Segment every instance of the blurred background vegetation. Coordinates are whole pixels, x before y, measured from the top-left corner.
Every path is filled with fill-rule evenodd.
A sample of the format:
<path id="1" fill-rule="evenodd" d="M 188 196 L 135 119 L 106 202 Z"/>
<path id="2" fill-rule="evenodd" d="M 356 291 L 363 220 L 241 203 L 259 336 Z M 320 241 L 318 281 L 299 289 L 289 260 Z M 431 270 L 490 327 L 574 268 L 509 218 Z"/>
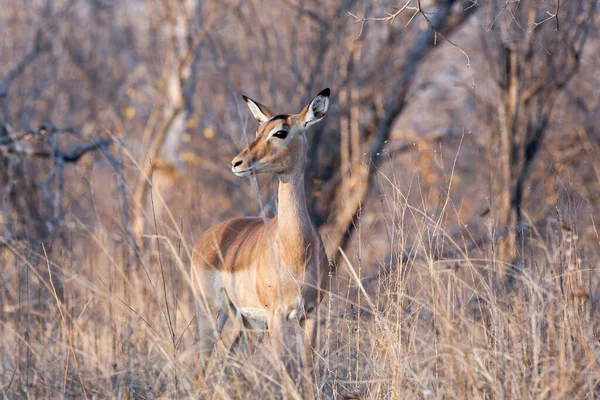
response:
<path id="1" fill-rule="evenodd" d="M 0 398 L 139 398 L 174 397 L 337 398 L 598 398 L 600 394 L 600 234 L 600 6 L 597 0 L 348 0 L 325 2 L 310 0 L 257 1 L 175 0 L 3 0 L 0 9 L 0 380 Z M 235 216 L 276 214 L 276 180 L 269 177 L 239 179 L 230 172 L 229 161 L 250 142 L 257 125 L 241 100 L 242 93 L 278 111 L 295 113 L 325 86 L 333 90 L 328 118 L 308 132 L 309 150 L 306 178 L 309 209 L 336 269 L 321 334 L 326 339 L 315 375 L 274 377 L 260 355 L 226 356 L 208 372 L 199 374 L 194 363 L 194 306 L 187 273 L 193 241 L 211 225 Z"/>

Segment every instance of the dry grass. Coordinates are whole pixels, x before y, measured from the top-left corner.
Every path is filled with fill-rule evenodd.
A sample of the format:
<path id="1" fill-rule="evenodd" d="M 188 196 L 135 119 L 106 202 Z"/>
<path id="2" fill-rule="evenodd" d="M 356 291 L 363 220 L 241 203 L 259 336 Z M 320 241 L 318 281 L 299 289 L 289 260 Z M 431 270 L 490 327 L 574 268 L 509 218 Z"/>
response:
<path id="1" fill-rule="evenodd" d="M 354 237 L 350 264 L 340 264 L 330 294 L 321 307 L 321 345 L 313 375 L 300 368 L 283 369 L 265 344 L 252 346 L 252 353 L 229 354 L 221 349 L 206 373 L 198 373 L 195 351 L 194 296 L 187 283 L 188 238 L 181 241 L 170 223 L 151 238 L 155 252 L 144 251 L 144 267 L 135 265 L 117 224 L 84 223 L 72 216 L 66 225 L 63 239 L 53 244 L 52 249 L 10 247 L 2 250 L 4 267 L 1 271 L 3 289 L 0 298 L 0 397 L 13 398 L 307 398 L 314 396 L 321 398 L 596 398 L 600 396 L 600 343 L 598 241 L 578 238 L 576 225 L 569 231 L 552 222 L 524 237 L 514 266 L 502 266 L 497 257 L 497 245 L 491 242 L 467 253 L 444 232 L 444 219 L 452 205 L 447 201 L 437 217 L 409 204 L 393 178 L 387 178 L 386 212 L 379 212 L 385 231 L 360 229 Z M 376 263 L 365 243 L 381 237 L 387 238 L 387 258 Z M 507 294 L 498 273 L 507 268 L 515 277 L 514 289 Z M 357 288 L 357 281 L 383 267 L 390 272 L 370 281 L 363 289 Z M 438 260 L 439 252 L 454 249 L 454 257 Z M 231 339 L 229 333 L 224 338 L 225 346 Z"/>
<path id="2" fill-rule="evenodd" d="M 125 158 L 127 199 L 132 207 L 141 160 L 146 162 L 154 139 L 176 125 L 168 142 L 182 145 L 165 152 L 178 168 L 157 165 L 153 183 L 167 193 L 150 198 L 144 250 L 135 258 L 125 227 L 114 173 L 100 152 L 64 169 L 64 198 L 51 159 L 33 159 L 6 151 L 0 158 L 0 400 L 23 398 L 320 398 L 435 399 L 600 398 L 600 235 L 595 226 L 600 222 L 598 119 L 599 14 L 589 1 L 560 2 L 560 14 L 552 1 L 344 1 L 335 2 L 303 1 L 49 1 L 3 2 L 0 11 L 0 77 L 0 136 L 9 123 L 19 135 L 50 120 L 56 127 L 77 127 L 83 141 L 110 133 L 121 138 L 133 154 Z M 273 213 L 273 184 L 260 180 L 261 199 L 254 184 L 231 175 L 228 163 L 256 127 L 239 105 L 239 91 L 289 112 L 316 88 L 329 86 L 337 91 L 325 126 L 310 133 L 312 171 L 309 179 L 324 221 L 344 207 L 342 195 L 327 204 L 331 188 L 360 186 L 361 157 L 381 141 L 381 162 L 354 232 L 331 283 L 331 292 L 320 306 L 320 344 L 312 374 L 299 365 L 293 334 L 288 338 L 287 371 L 265 343 L 252 345 L 250 354 L 225 351 L 233 336 L 229 327 L 207 372 L 197 371 L 195 312 L 196 293 L 189 286 L 189 256 L 194 239 L 209 226 L 230 217 Z M 523 211 L 535 223 L 518 242 L 518 252 L 510 264 L 500 260 L 502 241 L 489 241 L 470 249 L 473 239 L 502 230 L 497 203 L 508 197 L 520 170 L 525 173 Z M 372 20 L 397 6 L 418 4 L 422 13 L 394 13 L 395 25 Z M 460 155 L 449 139 L 432 140 L 439 133 L 460 131 Z M 442 16 L 445 28 L 432 37 L 427 21 Z M 196 49 L 178 61 L 173 56 L 202 37 Z M 464 54 L 471 60 L 478 91 L 473 90 Z M 509 162 L 525 156 L 537 142 L 530 164 Z M 547 19 L 549 11 L 561 22 L 560 32 Z M 571 51 L 590 32 L 581 54 Z M 76 148 L 73 136 L 59 147 Z M 518 66 L 507 67 L 509 49 Z M 56 215 L 56 226 L 46 226 L 49 217 L 62 210 Z M 389 130 L 389 145 L 377 137 Z M 45 197 L 44 187 L 61 195 Z M 529 135 L 540 136 L 528 145 Z"/>

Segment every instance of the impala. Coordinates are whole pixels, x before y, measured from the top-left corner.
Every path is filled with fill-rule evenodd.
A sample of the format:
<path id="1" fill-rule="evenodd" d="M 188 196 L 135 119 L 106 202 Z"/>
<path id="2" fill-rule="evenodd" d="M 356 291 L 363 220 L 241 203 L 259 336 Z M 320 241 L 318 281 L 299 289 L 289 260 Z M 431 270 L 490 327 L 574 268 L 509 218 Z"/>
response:
<path id="1" fill-rule="evenodd" d="M 254 327 L 267 327 L 275 339 L 280 334 L 284 320 L 298 320 L 311 344 L 315 339 L 314 319 L 316 310 L 328 285 L 330 268 L 323 244 L 307 210 L 304 185 L 304 172 L 307 155 L 306 129 L 324 118 L 328 110 L 330 90 L 325 88 L 298 114 L 275 114 L 267 107 L 244 96 L 245 101 L 259 124 L 254 141 L 232 160 L 232 172 L 241 177 L 262 173 L 276 174 L 279 179 L 277 216 L 269 220 L 258 217 L 246 217 L 232 219 L 211 228 L 203 234 L 194 247 L 191 269 L 192 280 L 198 295 L 198 318 L 201 358 L 206 361 L 228 318 L 236 318 Z"/>

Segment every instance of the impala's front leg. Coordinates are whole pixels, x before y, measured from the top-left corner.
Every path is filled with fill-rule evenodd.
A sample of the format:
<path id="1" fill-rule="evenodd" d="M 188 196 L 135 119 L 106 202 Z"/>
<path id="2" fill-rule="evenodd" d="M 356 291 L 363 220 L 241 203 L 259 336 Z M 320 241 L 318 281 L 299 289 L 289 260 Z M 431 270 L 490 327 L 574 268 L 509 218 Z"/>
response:
<path id="1" fill-rule="evenodd" d="M 313 352 L 319 352 L 317 337 L 318 339 L 318 323 L 316 313 L 311 316 L 309 316 L 301 322 L 304 332 L 304 361 L 306 366 L 312 371 L 314 364 Z"/>
<path id="2" fill-rule="evenodd" d="M 200 369 L 205 370 L 207 366 L 215 345 L 219 340 L 230 313 L 228 298 L 223 289 L 214 288 L 215 276 L 213 272 L 208 270 L 192 271 L 192 281 L 196 290 L 195 296 L 196 300 L 196 312 L 198 332 L 198 340 Z"/>
<path id="3" fill-rule="evenodd" d="M 228 318 L 228 311 L 223 310 L 218 313 L 216 321 L 212 320 L 211 316 L 207 316 L 204 312 L 197 313 L 198 323 L 198 332 L 199 340 L 198 342 L 201 367 L 204 371 L 206 367 L 216 344 L 221 339 L 221 334 Z"/>
<path id="4" fill-rule="evenodd" d="M 229 352 L 231 354 L 238 351 L 244 351 L 251 352 L 250 345 L 249 335 L 253 333 L 254 327 L 252 323 L 244 316 L 239 312 L 234 319 L 234 324 L 233 331 L 238 332 L 233 341 L 230 347 Z"/>
<path id="5" fill-rule="evenodd" d="M 315 313 L 299 321 L 299 327 L 302 334 L 298 335 L 297 344 L 300 353 L 303 375 L 306 378 L 302 380 L 303 384 L 304 396 L 306 398 L 314 398 L 313 386 L 316 378 L 318 379 L 319 373 L 315 374 L 315 360 L 318 361 L 318 358 L 315 359 L 314 352 L 319 350 L 315 346 L 317 345 L 316 342 L 317 329 L 318 325 Z"/>
<path id="6" fill-rule="evenodd" d="M 284 324 L 284 316 L 282 311 L 278 310 L 270 315 L 268 321 L 268 327 L 269 339 L 271 343 L 271 353 L 275 355 L 276 358 L 275 361 L 278 365 L 281 359 L 282 359 L 284 347 L 284 334 L 283 330 Z"/>
<path id="7" fill-rule="evenodd" d="M 198 336 L 198 345 L 200 368 L 202 371 L 206 368 L 209 359 L 212 353 L 214 345 L 214 327 L 213 329 L 214 322 L 210 321 L 209 317 L 203 315 L 197 312 Z"/>

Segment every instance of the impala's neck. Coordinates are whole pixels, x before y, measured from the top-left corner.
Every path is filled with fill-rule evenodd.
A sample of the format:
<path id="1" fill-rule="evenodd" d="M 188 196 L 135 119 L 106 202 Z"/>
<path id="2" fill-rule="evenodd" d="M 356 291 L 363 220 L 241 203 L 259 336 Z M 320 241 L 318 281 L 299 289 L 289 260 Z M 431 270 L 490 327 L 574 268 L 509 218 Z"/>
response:
<path id="1" fill-rule="evenodd" d="M 304 243 L 307 236 L 312 236 L 313 230 L 306 203 L 304 184 L 304 173 L 303 168 L 299 168 L 289 174 L 279 175 L 278 204 L 278 215 L 277 226 L 279 239 L 286 244 L 291 245 Z"/>

